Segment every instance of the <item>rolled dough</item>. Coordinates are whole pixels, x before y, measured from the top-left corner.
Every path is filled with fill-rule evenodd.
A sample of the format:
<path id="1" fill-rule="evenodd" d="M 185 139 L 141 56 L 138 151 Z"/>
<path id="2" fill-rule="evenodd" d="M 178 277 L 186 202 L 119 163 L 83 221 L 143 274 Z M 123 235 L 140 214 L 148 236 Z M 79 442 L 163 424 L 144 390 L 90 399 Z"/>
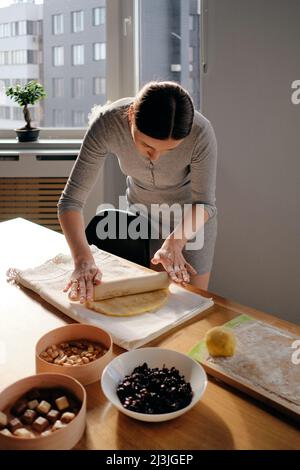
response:
<path id="1" fill-rule="evenodd" d="M 127 295 L 153 291 L 167 288 L 169 285 L 169 275 L 165 272 L 158 272 L 141 266 L 116 256 L 103 251 L 103 258 L 100 260 L 99 265 L 103 275 L 102 278 L 102 283 L 94 287 L 94 301 L 107 299 Z"/>
<path id="2" fill-rule="evenodd" d="M 156 310 L 162 306 L 167 301 L 169 294 L 168 288 L 154 291 L 128 295 L 99 301 L 86 301 L 86 307 L 103 314 L 110 316 L 121 316 L 119 317 L 138 315 L 150 311 Z"/>

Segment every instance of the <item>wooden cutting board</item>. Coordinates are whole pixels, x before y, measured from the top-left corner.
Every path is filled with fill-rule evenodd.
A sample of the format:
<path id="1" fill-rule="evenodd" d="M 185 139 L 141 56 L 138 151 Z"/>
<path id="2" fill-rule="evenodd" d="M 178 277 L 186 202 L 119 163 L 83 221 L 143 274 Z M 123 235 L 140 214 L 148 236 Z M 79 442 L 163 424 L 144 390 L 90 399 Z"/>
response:
<path id="1" fill-rule="evenodd" d="M 189 353 L 192 358 L 200 362 L 208 374 L 246 393 L 268 405 L 300 421 L 300 364 L 295 363 L 295 353 L 297 352 L 295 343 L 299 338 L 287 331 L 257 320 L 247 315 L 241 315 L 222 325 L 233 330 L 237 340 L 237 349 L 234 356 L 228 358 L 222 357 L 214 358 L 210 356 L 207 350 L 204 339 L 197 344 Z"/>

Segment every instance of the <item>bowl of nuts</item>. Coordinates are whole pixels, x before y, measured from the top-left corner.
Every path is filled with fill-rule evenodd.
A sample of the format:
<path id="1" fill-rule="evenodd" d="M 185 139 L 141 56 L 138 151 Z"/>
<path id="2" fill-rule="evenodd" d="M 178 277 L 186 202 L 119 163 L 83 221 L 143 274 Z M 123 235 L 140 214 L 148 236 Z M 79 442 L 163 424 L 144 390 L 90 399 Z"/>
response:
<path id="1" fill-rule="evenodd" d="M 81 438 L 84 432 L 86 420 L 86 392 L 84 388 L 77 380 L 62 374 L 40 374 L 24 378 L 9 386 L 0 393 L 0 450 L 71 450 Z"/>
<path id="2" fill-rule="evenodd" d="M 187 412 L 200 400 L 204 393 L 207 385 L 207 376 L 202 366 L 186 355 L 173 350 L 158 348 L 143 348 L 124 353 L 118 356 L 107 365 L 102 374 L 101 381 L 102 389 L 107 399 L 119 410 L 129 416 L 138 420 L 157 422 L 170 420 Z"/>
<path id="3" fill-rule="evenodd" d="M 110 334 L 98 327 L 90 325 L 76 323 L 67 325 L 50 331 L 40 338 L 36 345 L 36 372 L 41 373 L 50 372 L 68 375 L 78 380 L 81 384 L 86 385 L 98 381 L 105 366 L 109 363 L 112 358 L 112 347 L 113 343 Z"/>

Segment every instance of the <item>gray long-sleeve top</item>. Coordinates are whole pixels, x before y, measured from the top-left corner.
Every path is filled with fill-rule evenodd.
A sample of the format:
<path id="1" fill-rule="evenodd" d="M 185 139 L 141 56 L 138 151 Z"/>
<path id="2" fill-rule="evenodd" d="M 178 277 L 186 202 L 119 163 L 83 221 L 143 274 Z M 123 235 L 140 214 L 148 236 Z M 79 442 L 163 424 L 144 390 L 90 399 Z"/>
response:
<path id="1" fill-rule="evenodd" d="M 58 212 L 60 216 L 66 210 L 81 211 L 103 165 L 106 155 L 113 154 L 117 156 L 121 170 L 127 177 L 127 189 L 126 194 L 129 204 L 143 204 L 148 207 L 152 204 L 173 204 L 202 203 L 211 218 L 216 213 L 215 198 L 217 151 L 216 138 L 211 124 L 203 115 L 196 111 L 191 132 L 178 147 L 161 156 L 158 161 L 152 162 L 146 157 L 139 153 L 132 138 L 126 112 L 134 98 L 124 98 L 104 107 L 99 115 L 90 126 L 86 133 L 78 156 L 73 167 L 67 183 L 58 203 Z"/>

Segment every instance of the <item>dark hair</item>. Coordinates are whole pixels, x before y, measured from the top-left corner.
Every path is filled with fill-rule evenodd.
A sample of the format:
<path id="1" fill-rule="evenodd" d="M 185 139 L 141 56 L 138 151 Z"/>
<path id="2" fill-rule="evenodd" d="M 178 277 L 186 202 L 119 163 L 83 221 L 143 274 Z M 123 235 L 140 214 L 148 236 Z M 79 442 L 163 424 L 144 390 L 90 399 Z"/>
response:
<path id="1" fill-rule="evenodd" d="M 168 81 L 162 82 L 150 82 L 143 87 L 137 95 L 133 104 L 135 124 L 139 131 L 153 138 L 164 140 L 171 138 L 177 140 L 187 137 L 191 131 L 194 115 L 194 107 L 192 99 L 187 91 L 177 83 Z"/>

